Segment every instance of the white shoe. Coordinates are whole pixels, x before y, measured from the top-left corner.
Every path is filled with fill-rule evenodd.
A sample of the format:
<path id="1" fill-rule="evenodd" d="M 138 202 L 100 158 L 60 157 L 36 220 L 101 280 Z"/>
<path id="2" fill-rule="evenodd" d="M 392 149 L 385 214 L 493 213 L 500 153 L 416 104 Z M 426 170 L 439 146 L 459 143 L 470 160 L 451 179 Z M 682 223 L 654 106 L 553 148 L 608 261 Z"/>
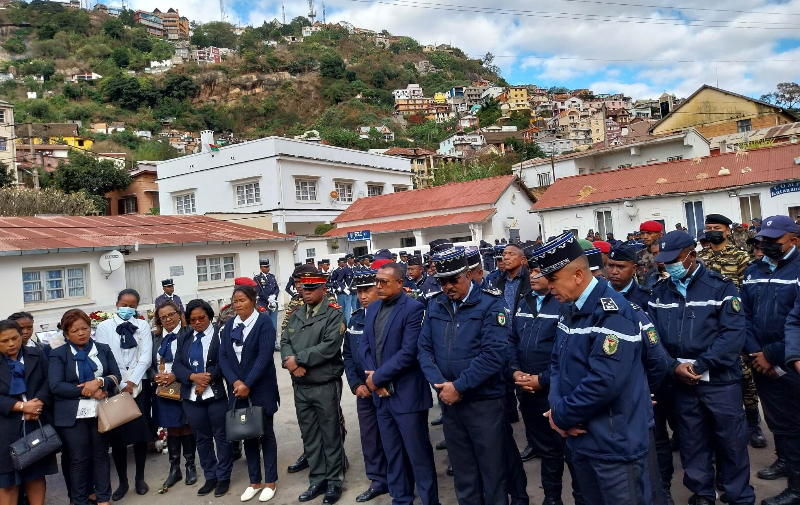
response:
<path id="1" fill-rule="evenodd" d="M 259 497 L 259 501 L 262 502 L 266 502 L 270 500 L 275 496 L 276 490 L 274 490 L 268 487 L 264 487 Z"/>
<path id="2" fill-rule="evenodd" d="M 255 497 L 260 491 L 260 488 L 254 488 L 250 485 L 244 492 L 241 496 L 241 501 L 244 502 L 248 501 Z"/>

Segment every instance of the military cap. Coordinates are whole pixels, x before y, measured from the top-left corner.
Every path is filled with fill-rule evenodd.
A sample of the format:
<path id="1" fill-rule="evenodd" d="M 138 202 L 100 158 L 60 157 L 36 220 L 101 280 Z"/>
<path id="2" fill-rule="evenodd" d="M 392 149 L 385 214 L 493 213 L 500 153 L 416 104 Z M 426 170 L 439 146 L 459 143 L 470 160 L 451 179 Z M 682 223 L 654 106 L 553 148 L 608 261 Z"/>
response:
<path id="1" fill-rule="evenodd" d="M 409 257 L 407 261 L 407 266 L 412 266 L 416 265 L 421 266 L 423 262 L 422 257 L 419 255 L 414 255 Z"/>
<path id="2" fill-rule="evenodd" d="M 317 265 L 318 267 L 322 265 L 323 265 L 324 261 L 322 259 L 317 261 Z"/>
<path id="3" fill-rule="evenodd" d="M 481 265 L 481 259 L 479 251 L 477 247 L 473 246 L 468 246 L 470 247 L 465 248 L 465 251 L 468 262 L 469 269 L 474 269 Z"/>
<path id="4" fill-rule="evenodd" d="M 705 224 L 719 224 L 730 227 L 732 225 L 732 221 L 728 218 L 720 214 L 707 214 L 705 220 Z"/>
<path id="5" fill-rule="evenodd" d="M 303 289 L 313 290 L 325 285 L 327 280 L 325 275 L 319 272 L 304 272 L 300 277 L 301 285 Z"/>
<path id="6" fill-rule="evenodd" d="M 535 278 L 551 274 L 561 269 L 576 259 L 584 255 L 584 251 L 579 242 L 571 232 L 566 232 L 545 243 L 537 252 L 537 258 L 541 271 Z"/>
<path id="7" fill-rule="evenodd" d="M 383 266 L 393 262 L 394 261 L 390 258 L 384 258 L 380 259 L 377 259 L 371 262 L 370 268 L 377 271 L 377 270 Z"/>
<path id="8" fill-rule="evenodd" d="M 763 237 L 777 239 L 787 233 L 797 233 L 798 229 L 797 223 L 791 218 L 785 215 L 779 215 L 766 218 L 762 223 L 761 229 L 756 236 L 760 241 Z"/>
<path id="9" fill-rule="evenodd" d="M 413 252 L 413 256 L 421 256 L 422 254 L 421 250 L 414 250 Z"/>
<path id="10" fill-rule="evenodd" d="M 634 232 L 634 236 L 636 237 L 640 237 L 641 235 L 641 231 L 638 231 L 638 230 Z"/>
<path id="11" fill-rule="evenodd" d="M 353 275 L 353 287 L 370 287 L 376 285 L 376 270 L 364 270 L 357 273 Z"/>
<path id="12" fill-rule="evenodd" d="M 613 248 L 608 254 L 608 259 L 615 261 L 630 261 L 637 262 L 637 249 L 631 246 L 626 246 L 624 245 Z"/>
<path id="13" fill-rule="evenodd" d="M 322 262 L 322 264 L 330 265 L 330 259 L 323 259 Z"/>
<path id="14" fill-rule="evenodd" d="M 349 259 L 353 259 L 354 257 L 355 256 L 351 253 L 349 253 L 345 255 L 345 260 Z"/>
<path id="15" fill-rule="evenodd" d="M 431 250 L 435 251 L 433 255 L 433 261 L 436 267 L 435 278 L 448 277 L 462 273 L 469 267 L 465 249 L 454 247 L 452 241 L 445 239 L 439 239 L 430 243 Z M 448 244 L 450 248 L 446 248 Z"/>
<path id="16" fill-rule="evenodd" d="M 437 239 L 429 243 L 430 247 L 430 254 L 432 255 L 438 252 L 441 252 L 449 250 L 453 248 L 453 242 L 448 239 Z"/>
<path id="17" fill-rule="evenodd" d="M 652 220 L 643 222 L 640 225 L 639 231 L 656 232 L 664 232 L 664 227 L 659 222 Z"/>
<path id="18" fill-rule="evenodd" d="M 340 257 L 339 259 L 338 257 L 337 263 L 339 263 L 346 262 L 346 258 L 344 257 Z"/>
<path id="19" fill-rule="evenodd" d="M 174 284 L 173 279 L 169 278 L 170 279 L 165 279 L 161 281 L 162 286 L 164 287 L 173 286 Z"/>
<path id="20" fill-rule="evenodd" d="M 248 277 L 238 277 L 234 279 L 234 285 L 237 286 L 245 286 L 256 287 L 257 283 L 252 278 Z"/>
<path id="21" fill-rule="evenodd" d="M 263 258 L 259 260 L 259 265 L 269 267 L 270 265 L 270 260 L 266 258 Z"/>
<path id="22" fill-rule="evenodd" d="M 398 257 L 397 253 L 392 253 L 391 255 L 393 260 L 396 260 Z"/>
<path id="23" fill-rule="evenodd" d="M 293 271 L 292 278 L 301 278 L 304 274 L 308 273 L 319 274 L 318 270 L 314 266 L 306 264 L 301 264 Z"/>
<path id="24" fill-rule="evenodd" d="M 577 239 L 577 241 L 582 250 L 586 251 L 590 249 L 594 248 L 593 244 L 589 241 L 585 239 Z"/>
<path id="25" fill-rule="evenodd" d="M 295 262 L 294 264 L 295 268 L 302 265 L 304 263 L 300 262 Z"/>
<path id="26" fill-rule="evenodd" d="M 674 262 L 678 257 L 683 249 L 696 245 L 695 239 L 685 232 L 678 230 L 673 230 L 660 239 L 659 244 L 659 252 L 654 259 L 655 262 L 668 263 Z"/>
<path id="27" fill-rule="evenodd" d="M 494 257 L 497 258 L 502 257 L 504 251 L 507 245 L 508 244 L 502 243 L 501 244 L 495 245 L 494 248 Z"/>
<path id="28" fill-rule="evenodd" d="M 408 255 L 407 251 L 403 250 L 402 249 L 399 253 L 400 258 L 401 257 L 406 256 L 408 256 Z"/>
<path id="29" fill-rule="evenodd" d="M 314 258 L 307 258 L 305 261 L 306 264 L 313 265 L 314 263 Z"/>
<path id="30" fill-rule="evenodd" d="M 374 253 L 374 259 L 388 259 L 392 257 L 392 252 L 387 249 L 380 249 Z"/>
<path id="31" fill-rule="evenodd" d="M 608 254 L 609 253 L 611 249 L 611 245 L 609 242 L 603 241 L 594 241 L 592 243 L 594 247 L 599 249 L 602 253 Z"/>
<path id="32" fill-rule="evenodd" d="M 600 248 L 593 248 L 586 251 L 585 252 L 590 267 L 590 271 L 594 272 L 595 271 L 603 268 L 604 267 L 602 255 Z"/>

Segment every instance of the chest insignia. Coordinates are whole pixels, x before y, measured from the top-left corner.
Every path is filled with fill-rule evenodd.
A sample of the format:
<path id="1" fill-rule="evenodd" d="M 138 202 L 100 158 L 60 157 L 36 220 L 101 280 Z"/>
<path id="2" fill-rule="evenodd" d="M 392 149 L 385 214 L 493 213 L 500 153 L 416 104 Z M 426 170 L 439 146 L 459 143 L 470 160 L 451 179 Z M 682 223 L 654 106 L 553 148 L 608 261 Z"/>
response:
<path id="1" fill-rule="evenodd" d="M 603 350 L 606 355 L 612 355 L 616 353 L 619 345 L 619 340 L 617 336 L 613 335 L 607 335 L 603 343 Z"/>
<path id="2" fill-rule="evenodd" d="M 600 299 L 601 304 L 603 309 L 606 311 L 616 311 L 619 309 L 617 305 L 613 299 L 609 297 L 605 297 Z"/>

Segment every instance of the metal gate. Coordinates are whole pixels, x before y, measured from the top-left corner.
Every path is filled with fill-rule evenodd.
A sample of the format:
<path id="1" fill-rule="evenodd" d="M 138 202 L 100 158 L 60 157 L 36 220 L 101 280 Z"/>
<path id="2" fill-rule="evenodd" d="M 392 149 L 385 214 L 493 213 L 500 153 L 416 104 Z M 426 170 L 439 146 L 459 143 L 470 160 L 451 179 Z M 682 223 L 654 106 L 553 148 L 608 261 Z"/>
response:
<path id="1" fill-rule="evenodd" d="M 137 261 L 133 262 L 125 262 L 126 287 L 134 289 L 140 294 L 140 304 L 154 304 L 153 289 L 153 283 L 151 271 L 151 265 L 150 261 Z"/>

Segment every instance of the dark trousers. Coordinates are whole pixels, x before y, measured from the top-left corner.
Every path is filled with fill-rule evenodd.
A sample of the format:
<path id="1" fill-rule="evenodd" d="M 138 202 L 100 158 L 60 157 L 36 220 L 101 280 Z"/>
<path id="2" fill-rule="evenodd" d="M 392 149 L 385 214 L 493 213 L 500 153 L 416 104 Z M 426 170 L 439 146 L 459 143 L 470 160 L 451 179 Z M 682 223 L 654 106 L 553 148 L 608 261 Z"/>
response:
<path id="1" fill-rule="evenodd" d="M 378 421 L 378 413 L 371 396 L 366 398 L 357 397 L 356 401 L 362 451 L 364 457 L 366 474 L 371 482 L 371 488 L 384 491 L 388 491 L 387 468 L 387 459 L 383 447 Z"/>
<path id="2" fill-rule="evenodd" d="M 800 424 L 797 419 L 797 407 L 800 403 L 800 374 L 793 368 L 784 367 L 787 373 L 782 378 L 773 379 L 754 371 L 754 377 L 767 425 L 774 436 L 776 451 L 779 457 L 785 460 L 794 471 L 800 472 Z"/>
<path id="3" fill-rule="evenodd" d="M 120 484 L 128 484 L 127 469 L 127 445 L 123 444 L 119 444 L 111 443 L 112 455 Z M 148 442 L 138 442 L 133 444 L 132 443 L 135 463 L 135 481 L 140 481 L 144 480 L 144 473 L 147 449 Z"/>
<path id="4" fill-rule="evenodd" d="M 378 424 L 388 465 L 388 482 L 393 504 L 404 505 L 413 503 L 415 496 L 414 491 L 415 483 L 423 505 L 435 505 L 439 504 L 437 478 L 432 446 L 429 437 L 427 417 L 428 411 L 405 413 L 398 413 L 391 408 L 389 402 L 384 400 L 377 409 Z"/>
<path id="5" fill-rule="evenodd" d="M 716 463 L 720 468 L 720 483 L 725 490 L 720 499 L 726 503 L 753 504 L 755 500 L 754 488 L 749 484 L 750 470 L 748 447 L 748 433 L 742 401 L 741 384 L 723 385 L 702 384 L 695 386 L 677 385 L 675 389 L 675 403 L 682 465 L 684 469 L 684 486 L 695 494 L 713 501 L 715 497 L 715 474 L 711 456 L 716 455 Z"/>
<path id="6" fill-rule="evenodd" d="M 70 459 L 70 491 L 72 500 L 75 505 L 88 505 L 90 493 L 95 492 L 98 502 L 109 502 L 111 495 L 110 466 L 108 451 L 109 446 L 105 435 L 97 432 L 97 418 L 90 419 L 76 419 L 74 426 L 59 428 L 59 434 L 68 450 Z"/>
<path id="7" fill-rule="evenodd" d="M 644 457 L 631 462 L 616 462 L 590 458 L 581 454 L 572 454 L 572 461 L 584 500 L 588 504 L 621 505 L 652 505 L 651 496 L 645 492 L 645 478 L 646 466 Z"/>
<path id="8" fill-rule="evenodd" d="M 225 419 L 228 408 L 228 402 L 226 398 L 213 399 L 194 401 L 186 400 L 182 401 L 184 412 L 194 435 L 202 469 L 206 480 L 230 480 L 232 465 L 232 445 L 226 440 L 225 427 Z"/>
<path id="9" fill-rule="evenodd" d="M 244 440 L 243 445 L 248 468 L 248 473 L 251 484 L 257 484 L 262 482 L 262 455 L 264 469 L 263 482 L 272 483 L 276 482 L 278 478 L 277 467 L 277 443 L 273 426 L 273 415 L 269 414 L 264 414 L 264 434 L 260 437 Z"/>
<path id="10" fill-rule="evenodd" d="M 513 428 L 510 422 L 505 422 L 504 448 L 506 468 L 506 481 L 507 493 L 517 505 L 525 505 L 529 504 L 529 497 L 527 493 L 527 477 L 523 465 L 520 454 L 513 435 Z"/>
<path id="11" fill-rule="evenodd" d="M 343 431 L 341 421 L 340 404 L 342 383 L 340 378 L 324 384 L 306 385 L 293 384 L 296 412 L 303 442 L 304 450 L 310 466 L 309 479 L 310 485 L 319 486 L 326 482 L 338 486 L 342 485 L 343 461 L 344 456 L 343 445 Z"/>
<path id="12" fill-rule="evenodd" d="M 651 495 L 652 505 L 664 505 L 666 501 L 666 495 L 662 484 L 656 448 L 655 435 L 655 429 L 651 427 L 649 430 L 649 446 L 646 458 L 646 466 L 647 472 L 645 482 L 645 492 Z"/>
<path id="13" fill-rule="evenodd" d="M 463 402 L 443 406 L 443 426 L 449 460 L 453 466 L 455 494 L 460 505 L 479 505 L 483 503 L 494 505 L 502 505 L 508 502 L 506 486 L 504 449 L 505 425 L 505 400 L 501 398 Z"/>
<path id="14" fill-rule="evenodd" d="M 506 394 L 505 397 L 505 410 L 507 418 L 510 422 L 514 421 L 515 422 L 519 420 L 518 403 L 516 391 L 517 388 L 513 380 L 507 379 L 505 381 Z"/>
<path id="15" fill-rule="evenodd" d="M 674 388 L 669 378 L 666 378 L 662 383 L 654 396 L 656 403 L 653 407 L 655 426 L 655 447 L 662 484 L 667 489 L 671 488 L 671 484 L 674 472 L 673 459 L 668 428 L 668 424 L 677 430 L 677 422 L 675 419 Z"/>

